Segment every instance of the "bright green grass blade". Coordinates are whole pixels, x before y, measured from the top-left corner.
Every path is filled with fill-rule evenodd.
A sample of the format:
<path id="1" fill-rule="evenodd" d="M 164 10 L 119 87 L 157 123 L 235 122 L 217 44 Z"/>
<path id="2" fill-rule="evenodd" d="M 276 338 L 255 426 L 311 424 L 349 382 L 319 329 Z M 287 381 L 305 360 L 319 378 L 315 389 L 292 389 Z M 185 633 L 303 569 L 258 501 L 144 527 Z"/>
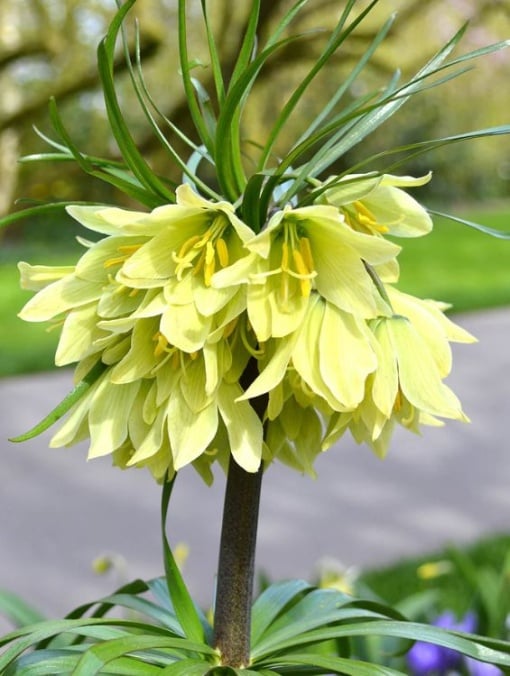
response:
<path id="1" fill-rule="evenodd" d="M 209 672 L 211 668 L 211 664 L 199 659 L 189 658 L 178 661 L 165 667 L 159 672 L 162 676 L 203 676 Z"/>
<path id="2" fill-rule="evenodd" d="M 126 178 L 126 175 L 122 176 L 106 171 L 97 170 L 92 159 L 77 149 L 66 130 L 58 113 L 55 100 L 51 99 L 49 104 L 50 116 L 53 126 L 57 132 L 67 145 L 68 151 L 81 169 L 88 174 L 110 183 L 146 206 L 153 207 L 157 206 L 161 203 L 161 199 L 157 197 L 143 186 L 141 182 L 133 178 Z"/>
<path id="3" fill-rule="evenodd" d="M 272 652 L 280 656 L 286 651 L 292 652 L 302 645 L 320 643 L 328 640 L 359 636 L 367 637 L 382 636 L 391 637 L 414 641 L 424 641 L 455 650 L 463 654 L 481 661 L 488 661 L 501 666 L 510 667 L 510 647 L 508 642 L 447 630 L 424 624 L 403 621 L 382 619 L 374 619 L 369 621 L 355 621 L 351 623 L 342 623 L 335 626 L 326 626 L 326 619 L 322 627 L 302 634 L 297 634 L 293 637 L 279 643 L 264 655 L 255 659 L 264 665 L 270 663 Z"/>
<path id="4" fill-rule="evenodd" d="M 376 50 L 378 46 L 387 33 L 385 26 L 389 29 L 393 23 L 394 15 L 392 15 L 386 22 L 376 35 L 371 44 L 364 52 L 354 68 L 349 75 L 342 83 L 331 99 L 314 119 L 296 143 L 299 144 L 308 137 L 327 120 L 332 110 L 336 107 L 343 96 L 349 89 Z M 352 31 L 369 12 L 379 0 L 374 0 L 359 16 L 349 27 L 347 35 L 353 32 Z M 340 24 L 344 23 L 348 16 L 346 12 L 350 12 L 351 2 L 346 7 L 340 20 Z"/>
<path id="5" fill-rule="evenodd" d="M 13 442 L 22 442 L 34 438 L 46 430 L 54 424 L 81 399 L 102 374 L 107 367 L 102 362 L 98 362 L 83 379 L 44 419 L 24 434 L 8 439 Z"/>
<path id="6" fill-rule="evenodd" d="M 152 594 L 159 604 L 170 613 L 171 617 L 174 617 L 176 622 L 178 622 L 174 608 L 171 600 L 169 597 L 168 586 L 165 576 L 148 581 L 147 583 Z M 213 636 L 213 629 L 200 607 L 195 606 L 196 610 L 201 622 L 204 633 L 206 643 L 212 646 Z M 182 636 L 182 629 L 179 623 L 180 633 Z"/>
<path id="7" fill-rule="evenodd" d="M 436 53 L 418 72 L 413 78 L 388 97 L 375 105 L 371 111 L 358 117 L 356 124 L 351 126 L 346 133 L 341 128 L 335 137 L 319 149 L 315 155 L 302 168 L 301 173 L 311 176 L 317 176 L 335 161 L 371 133 L 398 110 L 411 96 L 419 91 L 423 80 L 434 75 L 442 69 L 443 63 L 457 44 L 466 30 L 464 25 L 450 40 L 447 44 Z"/>
<path id="8" fill-rule="evenodd" d="M 349 0 L 334 31 L 320 56 L 287 101 L 276 121 L 273 125 L 258 165 L 258 171 L 264 169 L 271 154 L 275 143 L 280 133 L 287 123 L 290 116 L 301 99 L 304 93 L 313 80 L 356 27 L 379 1 L 373 0 L 367 8 L 344 30 L 345 24 L 356 0 Z M 333 98 L 323 110 L 305 133 L 304 138 L 310 135 L 315 126 L 319 126 L 350 86 L 353 80 L 343 83 Z M 371 51 L 369 47 L 363 58 L 364 62 L 368 61 L 376 47 Z M 390 21 L 386 29 L 381 32 L 377 45 L 387 33 L 392 22 Z"/>
<path id="9" fill-rule="evenodd" d="M 379 160 L 401 154 L 406 154 L 403 158 L 388 165 L 379 173 L 390 173 L 394 171 L 403 164 L 407 163 L 411 160 L 429 152 L 454 143 L 480 138 L 488 138 L 493 136 L 510 135 L 510 125 L 501 125 L 495 127 L 487 128 L 441 138 L 428 140 L 396 147 L 389 150 L 379 152 L 366 159 L 361 161 L 350 167 L 348 171 L 341 174 L 336 178 L 339 180 L 348 173 L 357 173 L 367 165 L 370 165 Z M 322 187 L 312 193 L 315 197 L 325 190 Z M 325 189 L 333 185 L 329 184 Z"/>
<path id="10" fill-rule="evenodd" d="M 188 591 L 176 562 L 171 551 L 166 534 L 166 524 L 169 502 L 175 479 L 175 475 L 172 480 L 165 482 L 162 492 L 161 511 L 161 529 L 163 546 L 165 570 L 169 596 L 178 619 L 187 638 L 201 643 L 205 641 L 204 630 L 200 618 L 193 601 Z"/>
<path id="11" fill-rule="evenodd" d="M 402 615 L 395 610 L 371 601 L 357 601 L 346 595 L 331 589 L 314 589 L 287 610 L 281 613 L 267 629 L 252 651 L 252 656 L 257 657 L 293 644 L 299 646 L 303 636 L 317 629 L 322 631 L 322 627 L 334 623 L 365 619 L 393 618 L 397 622 L 403 620 Z"/>
<path id="12" fill-rule="evenodd" d="M 77 619 L 89 612 L 96 606 L 99 607 L 90 615 L 93 617 L 101 617 L 112 608 L 114 604 L 111 600 L 113 596 L 128 595 L 132 596 L 144 593 L 149 590 L 149 586 L 147 582 L 138 579 L 123 585 L 112 594 L 101 599 L 86 603 L 79 606 L 72 610 L 66 617 L 66 619 Z"/>
<path id="13" fill-rule="evenodd" d="M 220 57 L 209 19 L 206 0 L 201 0 L 202 13 L 203 15 L 207 38 L 209 52 L 213 77 L 218 104 L 221 105 L 225 97 L 225 86 L 222 71 Z"/>
<path id="14" fill-rule="evenodd" d="M 297 34 L 284 39 L 267 47 L 251 61 L 244 71 L 232 85 L 229 89 L 223 105 L 218 117 L 218 122 L 216 132 L 215 147 L 213 155 L 216 162 L 217 178 L 226 196 L 233 201 L 236 201 L 246 185 L 246 179 L 243 172 L 240 146 L 239 125 L 244 104 L 256 80 L 258 74 L 268 59 L 279 50 L 304 37 L 304 34 Z M 216 158 L 222 158 L 220 163 Z"/>
<path id="15" fill-rule="evenodd" d="M 317 175 L 323 171 L 333 162 L 350 149 L 397 111 L 412 95 L 430 88 L 439 86 L 467 71 L 462 69 L 438 79 L 430 84 L 424 85 L 425 80 L 459 64 L 502 49 L 510 46 L 510 41 L 499 42 L 480 49 L 475 50 L 444 63 L 446 59 L 461 39 L 467 27 L 466 23 L 450 40 L 446 45 L 435 54 L 423 68 L 407 83 L 396 91 L 389 101 L 380 103 L 374 110 L 367 115 L 362 117 L 351 132 L 344 137 L 343 141 L 336 144 L 333 150 L 325 155 L 321 162 L 315 162 L 313 158 L 307 166 L 309 175 Z M 319 153 L 324 154 L 324 149 L 320 149 Z"/>
<path id="16" fill-rule="evenodd" d="M 41 676 L 51 674 L 63 674 L 72 673 L 80 657 L 80 653 L 76 650 L 38 650 L 21 658 L 16 665 L 12 673 L 18 676 Z M 128 658 L 119 658 L 108 665 L 108 671 L 101 671 L 102 676 L 156 676 L 162 673 L 162 668 L 130 657 Z M 11 673 L 9 668 L 5 676 Z"/>
<path id="17" fill-rule="evenodd" d="M 6 617 L 16 627 L 21 627 L 41 621 L 45 619 L 43 614 L 18 596 L 6 590 L 0 589 L 0 614 Z"/>
<path id="18" fill-rule="evenodd" d="M 302 580 L 291 580 L 274 584 L 265 589 L 253 604 L 251 620 L 251 643 L 252 647 L 256 645 L 264 633 L 286 606 L 298 597 L 304 592 L 313 588 L 310 584 Z"/>
<path id="19" fill-rule="evenodd" d="M 100 670 L 114 660 L 133 652 L 146 651 L 165 649 L 169 651 L 168 658 L 170 662 L 172 654 L 198 653 L 205 655 L 215 654 L 212 648 L 202 643 L 197 643 L 181 638 L 171 638 L 163 636 L 141 635 L 132 635 L 97 644 L 87 649 L 80 659 L 74 671 L 72 676 L 92 676 L 100 672 Z"/>
<path id="20" fill-rule="evenodd" d="M 4 676 L 16 675 L 17 676 L 44 676 L 50 674 L 62 674 L 71 673 L 75 666 L 80 656 L 76 651 L 58 650 L 38 650 L 22 657 L 4 672 Z"/>
<path id="21" fill-rule="evenodd" d="M 231 79 L 229 85 L 229 91 L 237 82 L 239 78 L 243 76 L 254 56 L 256 44 L 257 36 L 256 36 L 260 11 L 261 0 L 252 0 L 251 6 L 249 12 L 248 22 L 239 53 L 238 57 L 234 66 Z"/>
<path id="22" fill-rule="evenodd" d="M 99 609 L 90 616 L 95 617 L 101 617 L 113 607 L 120 607 L 140 614 L 163 626 L 177 636 L 182 636 L 182 629 L 174 613 L 146 599 L 129 594 L 114 594 L 101 600 Z"/>
<path id="23" fill-rule="evenodd" d="M 191 77 L 191 82 L 196 93 L 196 99 L 198 102 L 202 118 L 210 137 L 214 139 L 216 128 L 216 118 L 211 99 L 209 94 L 198 79 L 194 77 Z"/>
<path id="24" fill-rule="evenodd" d="M 12 213 L 0 219 L 0 228 L 21 220 L 42 214 L 49 213 L 56 211 L 65 210 L 65 207 L 71 204 L 77 204 L 90 205 L 90 202 L 69 202 L 64 202 L 50 203 L 42 204 Z"/>
<path id="25" fill-rule="evenodd" d="M 142 70 L 140 53 L 139 36 L 137 30 L 137 47 L 136 51 L 137 59 L 135 72 L 130 62 L 128 49 L 125 56 L 128 61 L 133 86 L 141 107 L 159 141 L 169 154 L 171 158 L 181 169 L 184 175 L 195 188 L 198 186 L 203 194 L 218 200 L 222 197 L 196 175 L 189 160 L 185 161 L 179 155 L 160 128 L 149 108 L 149 104 L 154 111 L 180 140 L 192 150 L 192 156 L 199 153 L 201 158 L 212 161 L 204 145 L 198 146 L 190 139 L 160 110 L 148 89 Z"/>
<path id="26" fill-rule="evenodd" d="M 114 624 L 118 626 L 125 625 L 135 626 L 135 623 L 92 618 L 82 620 L 66 620 L 44 621 L 17 630 L 0 637 L 0 648 L 7 646 L 0 656 L 0 673 L 22 654 L 33 646 L 64 633 L 73 633 L 86 636 L 89 629 L 99 626 L 105 629 L 105 633 Z"/>
<path id="27" fill-rule="evenodd" d="M 294 665 L 298 667 L 307 665 L 311 667 L 315 667 L 321 671 L 311 672 L 317 674 L 339 674 L 351 676 L 405 676 L 405 673 L 391 668 L 358 660 L 335 657 L 322 656 L 311 653 L 300 653 L 298 654 L 282 656 L 278 661 L 278 667 L 289 666 Z"/>
<path id="28" fill-rule="evenodd" d="M 178 25 L 179 53 L 181 76 L 184 88 L 187 104 L 195 127 L 203 145 L 207 148 L 209 153 L 213 156 L 213 151 L 214 143 L 208 131 L 207 126 L 202 118 L 201 111 L 195 96 L 195 90 L 193 85 L 191 73 L 192 65 L 189 59 L 187 40 L 186 0 L 178 0 Z"/>
<path id="29" fill-rule="evenodd" d="M 113 75 L 114 67 L 114 54 L 116 41 L 123 22 L 127 13 L 133 5 L 135 0 L 127 0 L 115 16 L 104 39 L 100 42 L 97 52 L 99 76 L 102 86 L 107 113 L 111 129 L 124 159 L 131 170 L 143 186 L 157 198 L 164 202 L 173 202 L 175 198 L 172 192 L 156 176 L 141 155 L 132 137 L 127 124 L 123 117 L 117 97 Z"/>
<path id="30" fill-rule="evenodd" d="M 502 231 L 491 228 L 482 224 L 467 220 L 460 217 L 445 213 L 432 209 L 426 209 L 432 214 L 456 222 L 460 223 L 494 237 L 505 240 L 510 240 L 510 231 Z"/>

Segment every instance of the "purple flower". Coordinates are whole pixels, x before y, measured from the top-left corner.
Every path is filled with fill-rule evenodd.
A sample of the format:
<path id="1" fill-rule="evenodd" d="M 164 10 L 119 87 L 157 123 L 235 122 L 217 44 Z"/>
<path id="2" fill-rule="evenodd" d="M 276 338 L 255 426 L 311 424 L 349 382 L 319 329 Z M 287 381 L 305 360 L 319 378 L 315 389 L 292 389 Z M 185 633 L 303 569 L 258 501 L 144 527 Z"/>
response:
<path id="1" fill-rule="evenodd" d="M 497 667 L 495 665 L 482 662 L 470 657 L 465 657 L 465 663 L 471 676 L 502 676 L 502 671 Z"/>
<path id="2" fill-rule="evenodd" d="M 448 672 L 460 666 L 463 658 L 460 653 L 452 649 L 421 641 L 417 641 L 409 651 L 407 655 L 407 662 L 413 676 L 443 676 Z M 468 632 L 473 632 L 476 627 L 476 619 L 473 613 L 468 613 L 458 622 L 452 612 L 445 612 L 434 621 L 434 626 L 445 629 Z M 495 676 L 494 672 L 473 672 L 474 676 Z"/>

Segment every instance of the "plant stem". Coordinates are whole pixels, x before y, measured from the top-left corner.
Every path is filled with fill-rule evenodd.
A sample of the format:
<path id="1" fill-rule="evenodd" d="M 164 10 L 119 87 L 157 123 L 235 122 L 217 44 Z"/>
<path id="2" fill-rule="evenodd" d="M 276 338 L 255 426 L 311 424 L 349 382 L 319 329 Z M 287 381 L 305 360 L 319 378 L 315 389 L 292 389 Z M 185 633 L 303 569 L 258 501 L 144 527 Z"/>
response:
<path id="1" fill-rule="evenodd" d="M 262 469 L 255 473 L 248 473 L 231 458 L 229 468 L 225 496 L 218 571 L 215 611 L 215 626 L 214 645 L 221 653 L 221 665 L 236 667 L 240 667 L 249 665 L 250 649 L 250 626 L 256 540 L 262 473 Z"/>

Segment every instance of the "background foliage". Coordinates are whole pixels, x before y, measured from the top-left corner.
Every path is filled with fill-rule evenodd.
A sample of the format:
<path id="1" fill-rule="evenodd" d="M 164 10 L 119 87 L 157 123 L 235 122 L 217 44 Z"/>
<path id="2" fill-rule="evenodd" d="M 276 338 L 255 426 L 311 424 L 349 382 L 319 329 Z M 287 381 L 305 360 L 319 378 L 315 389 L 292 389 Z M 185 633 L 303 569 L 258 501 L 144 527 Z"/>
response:
<path id="1" fill-rule="evenodd" d="M 104 107 L 96 76 L 95 47 L 116 10 L 114 0 L 20 0 L 0 6 L 0 152 L 1 164 L 0 213 L 10 210 L 14 196 L 35 199 L 119 200 L 108 192 L 108 187 L 86 178 L 76 168 L 62 173 L 60 165 L 34 164 L 18 166 L 15 161 L 19 156 L 48 149 L 33 132 L 32 124 L 49 133 L 48 97 L 55 96 L 64 119 L 78 146 L 92 153 L 115 156 L 117 151 L 106 124 Z M 304 122 L 314 116 L 393 10 L 399 15 L 385 43 L 372 60 L 372 66 L 356 84 L 356 96 L 387 80 L 399 64 L 405 76 L 413 72 L 426 56 L 443 43 L 468 19 L 471 25 L 461 47 L 462 52 L 509 37 L 510 31 L 510 0 L 383 0 L 323 73 L 316 89 L 321 95 L 300 110 Z M 419 138 L 424 139 L 498 124 L 509 103 L 505 77 L 510 63 L 508 49 L 477 62 L 476 71 L 422 95 L 360 147 L 356 147 L 341 162 L 345 167 L 383 148 Z M 424 172 L 433 164 L 436 179 L 429 185 L 433 197 L 445 201 L 479 198 L 500 198 L 508 195 L 510 176 L 510 139 L 501 139 L 457 145 L 421 159 L 408 171 Z M 312 0 L 300 14 L 296 31 L 309 31 L 308 39 L 289 46 L 263 71 L 244 132 L 255 145 L 264 138 L 269 121 L 315 58 L 322 38 L 316 27 L 331 28 L 343 6 L 336 0 Z M 192 134 L 177 69 L 177 45 L 166 37 L 176 29 L 176 0 L 138 0 L 135 11 L 140 21 L 144 70 L 150 90 L 159 106 L 184 132 Z M 248 14 L 249 0 L 232 3 L 211 3 L 212 20 L 220 39 L 221 58 L 228 72 L 234 62 Z M 149 157 L 155 169 L 169 176 L 175 171 L 158 152 L 156 141 L 143 122 L 128 86 L 123 89 L 121 73 L 118 80 L 133 133 L 142 151 Z M 193 0 L 190 5 L 190 53 L 206 62 L 206 44 L 201 29 L 199 0 Z M 290 4 L 287 0 L 266 0 L 262 3 L 261 38 L 265 37 Z M 198 66 L 204 85 L 213 74 L 204 66 Z M 118 72 L 123 70 L 123 59 L 119 53 Z M 365 0 L 359 0 L 359 10 L 366 6 Z"/>

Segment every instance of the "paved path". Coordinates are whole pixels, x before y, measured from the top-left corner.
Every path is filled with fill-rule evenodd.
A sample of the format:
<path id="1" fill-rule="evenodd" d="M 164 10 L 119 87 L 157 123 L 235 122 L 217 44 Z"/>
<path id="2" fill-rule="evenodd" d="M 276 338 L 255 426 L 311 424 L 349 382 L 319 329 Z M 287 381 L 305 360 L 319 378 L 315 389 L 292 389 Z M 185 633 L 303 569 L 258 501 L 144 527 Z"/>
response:
<path id="1" fill-rule="evenodd" d="M 465 542 L 491 532 L 510 530 L 510 465 L 507 427 L 510 417 L 510 311 L 506 309 L 458 317 L 458 321 L 480 338 L 480 344 L 455 346 L 454 373 L 450 382 L 461 398 L 473 424 L 448 423 L 444 429 L 428 429 L 421 438 L 406 432 L 398 434 L 388 458 L 382 463 L 368 450 L 345 440 L 322 456 L 317 464 L 319 478 L 316 482 L 280 466 L 273 466 L 264 480 L 257 564 L 276 578 L 308 576 L 319 558 L 330 555 L 348 565 L 373 566 L 404 556 L 434 549 L 449 541 Z M 68 371 L 0 381 L 0 586 L 20 593 L 51 615 L 59 615 L 77 604 L 111 591 L 116 581 L 111 576 L 97 577 L 90 568 L 94 558 L 108 551 L 126 558 L 129 578 L 155 576 L 162 573 L 159 536 L 159 489 L 145 471 L 111 469 L 107 460 L 84 461 L 85 448 L 48 450 L 48 435 L 21 445 L 12 445 L 4 439 L 23 431 L 40 418 L 69 390 L 71 377 Z M 191 550 L 184 574 L 197 598 L 204 604 L 210 603 L 217 556 L 223 484 L 221 475 L 212 489 L 206 488 L 192 471 L 182 471 L 170 509 L 169 531 L 172 542 L 186 542 Z"/>

